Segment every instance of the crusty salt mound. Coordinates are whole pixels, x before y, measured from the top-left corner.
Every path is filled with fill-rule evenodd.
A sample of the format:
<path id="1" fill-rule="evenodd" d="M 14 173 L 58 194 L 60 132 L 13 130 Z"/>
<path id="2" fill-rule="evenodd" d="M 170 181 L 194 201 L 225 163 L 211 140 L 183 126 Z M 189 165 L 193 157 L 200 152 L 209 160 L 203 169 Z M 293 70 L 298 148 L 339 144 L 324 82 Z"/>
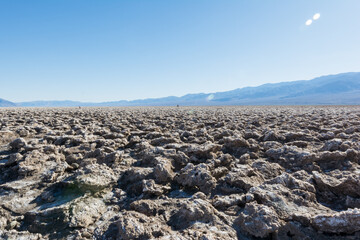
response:
<path id="1" fill-rule="evenodd" d="M 194 107 L 158 108 L 0 109 L 0 239 L 360 239 L 360 106 L 347 107 Z"/>

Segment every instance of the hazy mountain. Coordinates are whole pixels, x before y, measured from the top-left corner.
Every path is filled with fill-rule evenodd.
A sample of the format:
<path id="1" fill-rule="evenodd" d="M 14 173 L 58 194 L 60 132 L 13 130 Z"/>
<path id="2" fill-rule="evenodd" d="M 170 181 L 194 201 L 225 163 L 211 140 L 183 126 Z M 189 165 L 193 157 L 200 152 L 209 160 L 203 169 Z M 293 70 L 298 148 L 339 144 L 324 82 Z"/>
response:
<path id="1" fill-rule="evenodd" d="M 306 81 L 302 81 L 284 82 L 272 84 L 266 84 L 256 87 L 248 87 L 226 92 L 216 93 L 214 95 L 213 102 L 221 102 L 235 104 L 259 104 L 263 105 L 276 104 L 339 104 L 360 104 L 360 73 L 344 73 L 342 74 L 325 76 Z"/>
<path id="2" fill-rule="evenodd" d="M 17 105 L 14 103 L 0 98 L 0 107 L 12 107 Z"/>
<path id="3" fill-rule="evenodd" d="M 23 102 L 17 103 L 18 106 L 25 107 L 68 107 L 87 106 L 94 106 L 97 104 L 95 103 L 87 103 L 75 101 L 66 100 L 64 101 L 41 101 Z"/>
<path id="4" fill-rule="evenodd" d="M 18 103 L 17 106 L 30 106 L 53 107 L 66 106 L 70 107 L 75 106 L 163 106 L 186 105 L 192 106 L 197 105 L 296 105 L 339 104 L 360 104 L 360 73 L 342 73 L 342 74 L 323 76 L 310 80 L 306 80 L 268 84 L 255 87 L 248 87 L 236 89 L 231 91 L 211 93 L 188 94 L 181 97 L 176 97 L 172 96 L 163 98 L 145 99 L 130 101 L 122 101 L 95 103 L 89 103 L 69 101 L 42 101 Z"/>

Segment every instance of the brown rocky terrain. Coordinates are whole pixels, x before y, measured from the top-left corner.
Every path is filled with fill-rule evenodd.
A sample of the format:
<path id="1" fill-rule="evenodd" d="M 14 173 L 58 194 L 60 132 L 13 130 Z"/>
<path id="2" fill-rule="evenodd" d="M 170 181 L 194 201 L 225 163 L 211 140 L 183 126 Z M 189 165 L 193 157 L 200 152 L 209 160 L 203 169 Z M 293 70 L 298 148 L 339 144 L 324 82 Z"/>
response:
<path id="1" fill-rule="evenodd" d="M 334 107 L 300 107 L 198 107 L 110 108 L 66 108 L 32 109 L 11 108 L 0 110 L 0 239 L 360 239 L 360 106 Z"/>

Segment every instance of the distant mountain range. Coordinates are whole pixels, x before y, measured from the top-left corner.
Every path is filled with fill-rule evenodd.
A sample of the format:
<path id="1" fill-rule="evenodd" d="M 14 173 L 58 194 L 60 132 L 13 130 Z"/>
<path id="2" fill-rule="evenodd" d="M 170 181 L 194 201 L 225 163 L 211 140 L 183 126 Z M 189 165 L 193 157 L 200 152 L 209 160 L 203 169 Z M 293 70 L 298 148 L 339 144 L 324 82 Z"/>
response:
<path id="1" fill-rule="evenodd" d="M 0 98 L 0 107 L 13 107 L 17 105 L 14 103 Z"/>
<path id="2" fill-rule="evenodd" d="M 188 94 L 181 97 L 169 96 L 171 97 L 145 99 L 129 101 L 124 100 L 120 101 L 95 103 L 70 101 L 41 101 L 12 103 L 6 100 L 0 99 L 0 106 L 7 107 L 15 106 L 24 107 L 60 107 L 95 106 L 172 106 L 179 105 L 183 106 L 218 105 L 341 105 L 360 104 L 360 73 L 355 72 L 324 76 L 310 80 L 306 80 L 266 84 L 255 87 L 249 87 L 241 88 L 230 91 L 211 93 Z"/>

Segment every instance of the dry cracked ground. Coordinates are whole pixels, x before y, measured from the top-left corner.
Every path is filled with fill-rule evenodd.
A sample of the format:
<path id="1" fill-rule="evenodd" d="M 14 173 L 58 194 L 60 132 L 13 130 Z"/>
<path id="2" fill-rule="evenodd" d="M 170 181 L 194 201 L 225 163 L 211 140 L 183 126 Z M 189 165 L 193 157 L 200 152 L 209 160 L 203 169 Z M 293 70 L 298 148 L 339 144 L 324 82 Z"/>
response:
<path id="1" fill-rule="evenodd" d="M 300 107 L 216 107 L 98 108 L 0 109 L 0 239 L 360 239 L 360 107 Z"/>

